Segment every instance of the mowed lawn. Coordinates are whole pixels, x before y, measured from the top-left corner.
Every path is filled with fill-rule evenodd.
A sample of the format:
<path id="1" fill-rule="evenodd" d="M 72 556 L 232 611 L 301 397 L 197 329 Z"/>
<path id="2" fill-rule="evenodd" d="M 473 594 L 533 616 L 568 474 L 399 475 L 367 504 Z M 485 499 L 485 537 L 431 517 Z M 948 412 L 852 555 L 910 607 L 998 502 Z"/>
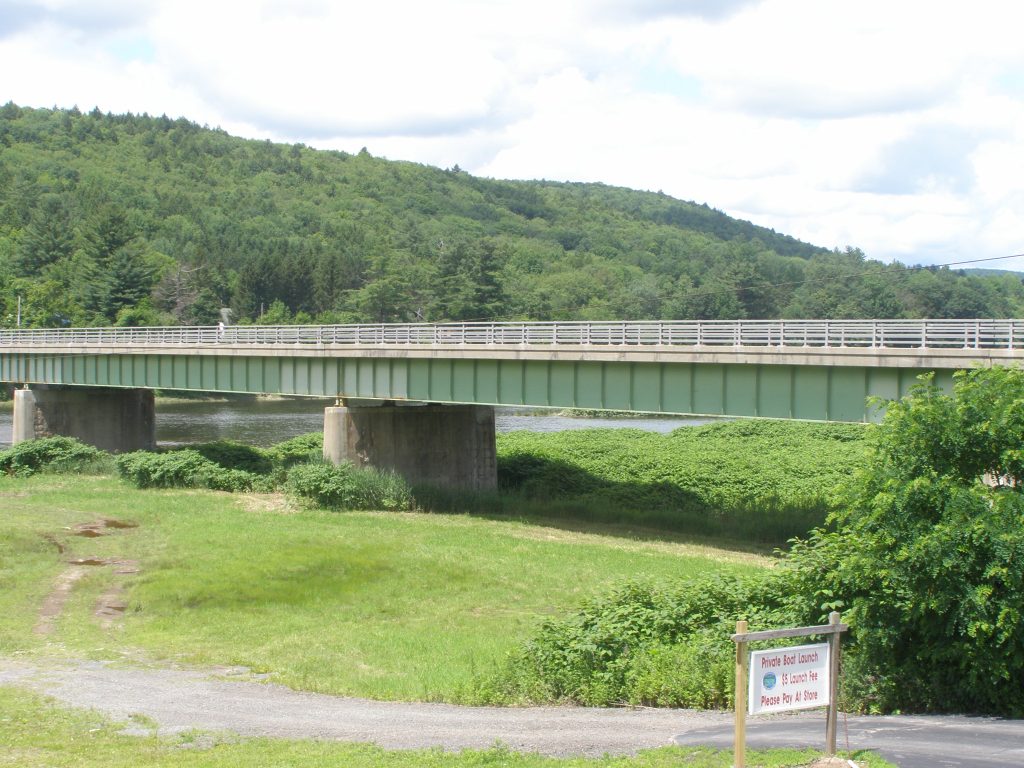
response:
<path id="1" fill-rule="evenodd" d="M 109 477 L 43 475 L 27 479 L 0 479 L 0 651 L 178 662 L 199 665 L 241 665 L 297 689 L 390 699 L 473 701 L 473 679 L 486 674 L 547 615 L 558 615 L 622 579 L 675 577 L 717 571 L 740 571 L 768 567 L 769 559 L 710 546 L 471 517 L 412 513 L 342 513 L 304 510 L 278 496 L 236 495 L 205 491 L 139 491 Z M 113 567 L 92 567 L 71 587 L 49 635 L 37 632 L 40 610 L 74 557 L 137 560 L 138 574 L 116 575 Z M 116 584 L 124 585 L 125 617 L 107 628 L 93 613 L 98 600 Z M 103 518 L 136 521 L 138 528 L 117 530 L 95 539 L 74 536 L 71 527 Z"/>

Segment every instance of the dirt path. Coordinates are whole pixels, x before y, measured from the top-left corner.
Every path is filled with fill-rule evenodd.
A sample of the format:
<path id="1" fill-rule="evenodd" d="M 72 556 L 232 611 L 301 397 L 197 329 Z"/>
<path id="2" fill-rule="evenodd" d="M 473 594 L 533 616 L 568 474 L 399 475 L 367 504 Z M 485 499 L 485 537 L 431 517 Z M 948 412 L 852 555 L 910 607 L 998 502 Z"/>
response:
<path id="1" fill-rule="evenodd" d="M 115 558 L 71 557 L 69 543 L 60 536 L 48 533 L 44 538 L 55 546 L 64 558 L 68 566 L 57 578 L 51 591 L 41 605 L 38 620 L 34 628 L 35 634 L 46 635 L 52 634 L 76 583 L 88 574 L 89 569 L 100 567 L 109 567 L 117 578 L 99 598 L 94 608 L 93 614 L 105 629 L 111 629 L 123 616 L 126 606 L 122 598 L 125 590 L 122 577 L 140 573 L 137 561 Z M 82 523 L 66 529 L 65 535 L 90 539 L 108 535 L 127 529 L 137 528 L 137 523 L 106 518 L 90 522 Z"/>

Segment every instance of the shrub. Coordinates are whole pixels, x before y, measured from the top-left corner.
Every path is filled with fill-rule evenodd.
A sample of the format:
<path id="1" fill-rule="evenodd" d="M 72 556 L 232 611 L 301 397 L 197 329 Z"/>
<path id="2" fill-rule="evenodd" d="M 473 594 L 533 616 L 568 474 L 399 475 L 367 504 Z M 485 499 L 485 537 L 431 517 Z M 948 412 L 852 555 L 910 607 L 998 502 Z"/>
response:
<path id="1" fill-rule="evenodd" d="M 323 444 L 323 433 L 307 433 L 279 443 L 266 450 L 276 466 L 287 468 L 300 463 L 316 462 L 322 460 Z"/>
<path id="2" fill-rule="evenodd" d="M 74 438 L 56 436 L 21 442 L 0 452 L 0 471 L 19 476 L 27 476 L 43 470 L 80 471 L 91 468 L 107 454 L 94 447 L 84 444 Z"/>
<path id="3" fill-rule="evenodd" d="M 626 701 L 633 705 L 711 709 L 726 709 L 733 706 L 735 669 L 732 644 L 705 632 L 673 644 L 655 643 L 636 653 L 626 672 L 624 686 Z"/>
<path id="4" fill-rule="evenodd" d="M 842 609 L 852 631 L 846 658 L 850 697 L 857 709 L 886 712 L 891 710 L 988 713 L 1019 717 L 1024 714 L 1024 637 L 1019 629 L 1024 616 L 1024 494 L 1014 488 L 988 488 L 978 482 L 967 484 L 934 473 L 911 479 L 863 477 L 837 532 L 821 534 L 795 549 L 786 566 L 797 591 L 812 610 Z"/>
<path id="5" fill-rule="evenodd" d="M 729 639 L 738 617 L 745 617 L 759 627 L 786 624 L 791 615 L 776 580 L 767 574 L 746 577 L 718 576 L 671 584 L 627 583 L 613 588 L 608 594 L 585 602 L 575 614 L 543 623 L 533 637 L 516 650 L 496 674 L 480 683 L 480 698 L 494 703 L 564 701 L 600 706 L 627 702 L 679 706 L 726 706 L 732 697 L 732 683 L 729 671 L 723 671 L 722 663 L 732 670 L 732 645 Z M 686 658 L 701 666 L 690 670 L 692 681 L 681 680 L 677 671 L 665 677 L 673 661 Z"/>
<path id="6" fill-rule="evenodd" d="M 140 488 L 206 488 L 229 491 L 273 490 L 268 480 L 252 473 L 224 468 L 206 458 L 196 450 L 184 449 L 166 453 L 136 452 L 119 456 L 116 461 L 118 470 L 122 477 Z"/>
<path id="7" fill-rule="evenodd" d="M 412 493 L 407 483 L 399 475 L 370 468 L 360 470 L 349 464 L 336 466 L 326 463 L 295 465 L 288 473 L 286 488 L 289 493 L 327 508 L 357 510 L 407 510 L 413 507 Z"/>
<path id="8" fill-rule="evenodd" d="M 861 710 L 955 711 L 1024 716 L 1024 601 L 1024 468 L 1020 448 L 1024 435 L 1024 369 L 996 367 L 957 372 L 952 395 L 940 391 L 928 377 L 900 401 L 890 404 L 882 425 L 873 433 L 870 463 L 848 486 L 844 508 L 834 515 L 835 533 L 821 533 L 795 547 L 783 572 L 815 619 L 830 607 L 841 608 L 853 631 L 846 664 L 852 694 Z"/>
<path id="9" fill-rule="evenodd" d="M 197 452 L 205 458 L 226 469 L 243 471 L 262 475 L 269 474 L 273 468 L 273 462 L 266 452 L 258 448 L 235 441 L 229 440 L 220 440 L 191 446 L 191 449 Z"/>

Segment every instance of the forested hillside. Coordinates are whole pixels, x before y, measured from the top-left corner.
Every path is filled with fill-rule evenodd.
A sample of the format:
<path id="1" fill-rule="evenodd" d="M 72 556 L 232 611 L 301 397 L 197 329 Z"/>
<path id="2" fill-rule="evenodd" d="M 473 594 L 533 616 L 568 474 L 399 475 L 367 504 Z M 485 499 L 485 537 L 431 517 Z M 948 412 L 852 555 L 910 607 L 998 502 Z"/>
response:
<path id="1" fill-rule="evenodd" d="M 945 270 L 910 270 L 866 260 L 858 250 L 828 251 L 730 217 L 711 208 L 665 196 L 594 184 L 496 181 L 405 162 L 242 139 L 180 119 L 22 108 L 10 103 L 0 108 L 0 325 L 13 326 L 20 295 L 23 325 L 215 323 L 221 306 L 230 306 L 238 322 L 350 322 L 537 319 L 840 317 L 1003 317 L 1024 315 L 1024 288 L 1019 275 L 976 276 Z"/>

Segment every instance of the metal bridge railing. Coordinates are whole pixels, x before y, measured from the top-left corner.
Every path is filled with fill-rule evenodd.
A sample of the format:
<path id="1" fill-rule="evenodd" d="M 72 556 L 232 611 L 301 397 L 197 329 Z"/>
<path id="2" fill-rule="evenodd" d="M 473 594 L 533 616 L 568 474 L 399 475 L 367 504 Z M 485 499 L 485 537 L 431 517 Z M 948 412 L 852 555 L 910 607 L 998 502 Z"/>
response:
<path id="1" fill-rule="evenodd" d="M 128 328 L 0 329 L 0 349 L 6 346 L 68 347 L 149 346 L 284 345 L 288 346 L 451 345 L 505 346 L 518 345 L 717 347 L 780 347 L 938 349 L 1024 349 L 1024 319 L 930 320 L 787 320 L 687 321 L 540 322 L 334 325 L 328 326 L 246 326 L 214 327 L 185 326 Z"/>

